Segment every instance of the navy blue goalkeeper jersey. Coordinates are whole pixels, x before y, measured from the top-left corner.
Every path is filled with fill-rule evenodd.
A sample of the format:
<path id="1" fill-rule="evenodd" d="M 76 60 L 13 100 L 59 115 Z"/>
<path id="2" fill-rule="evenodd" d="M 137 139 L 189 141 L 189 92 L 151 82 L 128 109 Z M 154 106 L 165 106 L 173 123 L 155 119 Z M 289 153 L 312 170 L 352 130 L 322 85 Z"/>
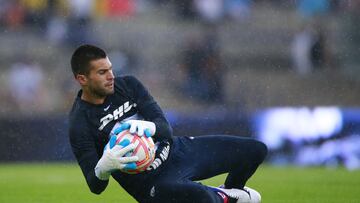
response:
<path id="1" fill-rule="evenodd" d="M 99 194 L 106 188 L 108 181 L 102 181 L 96 177 L 94 169 L 98 161 L 101 157 L 105 146 L 109 140 L 109 135 L 116 123 L 132 119 L 141 119 L 154 122 L 156 126 L 156 133 L 153 138 L 155 142 L 165 142 L 172 143 L 172 130 L 161 109 L 143 85 L 134 76 L 115 77 L 114 94 L 107 96 L 103 104 L 97 105 L 89 103 L 81 99 L 82 90 L 80 90 L 76 98 L 69 116 L 69 134 L 71 146 L 74 154 L 80 166 L 89 187 L 92 192 Z M 139 192 L 136 187 L 141 182 L 146 181 L 146 172 L 135 175 L 124 174 L 119 171 L 112 173 L 112 177 L 128 192 L 133 195 Z"/>

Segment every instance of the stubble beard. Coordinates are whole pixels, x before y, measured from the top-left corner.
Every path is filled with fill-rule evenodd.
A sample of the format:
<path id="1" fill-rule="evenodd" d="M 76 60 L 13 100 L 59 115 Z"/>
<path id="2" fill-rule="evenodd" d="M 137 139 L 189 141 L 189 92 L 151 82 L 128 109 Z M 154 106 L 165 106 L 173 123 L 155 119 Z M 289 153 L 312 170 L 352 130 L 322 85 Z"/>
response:
<path id="1" fill-rule="evenodd" d="M 89 87 L 90 91 L 94 97 L 99 98 L 105 98 L 105 97 L 114 93 L 114 89 L 110 90 L 108 90 L 104 88 L 98 88 L 90 87 L 90 89 Z"/>

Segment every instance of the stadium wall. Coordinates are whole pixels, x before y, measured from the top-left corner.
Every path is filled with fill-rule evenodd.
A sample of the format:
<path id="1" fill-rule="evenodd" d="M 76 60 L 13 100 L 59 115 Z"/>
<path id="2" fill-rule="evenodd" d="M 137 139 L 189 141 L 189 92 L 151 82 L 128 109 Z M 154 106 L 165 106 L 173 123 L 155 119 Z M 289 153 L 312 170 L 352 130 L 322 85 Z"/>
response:
<path id="1" fill-rule="evenodd" d="M 360 168 L 360 150 L 358 146 L 360 142 L 360 108 L 321 107 L 281 107 L 258 110 L 249 114 L 242 112 L 223 109 L 213 110 L 206 113 L 186 114 L 166 110 L 166 116 L 172 126 L 176 136 L 199 136 L 209 134 L 223 134 L 241 136 L 252 136 L 266 143 L 270 151 L 266 161 L 279 164 L 289 163 L 303 165 L 344 165 L 349 168 Z M 0 119 L 1 138 L 0 147 L 0 162 L 25 161 L 70 161 L 74 160 L 69 143 L 67 130 L 68 126 L 67 119 L 65 115 L 54 117 L 46 117 L 10 119 Z"/>
<path id="2" fill-rule="evenodd" d="M 68 125 L 66 115 L 54 117 L 47 117 L 8 119 L 0 118 L 0 135 L 1 139 L 0 146 L 0 161 L 63 161 L 74 160 L 68 140 Z M 234 115 L 228 112 L 222 113 L 199 114 L 191 116 L 168 112 L 167 116 L 173 127 L 174 135 L 196 136 L 206 134 L 230 134 L 248 136 L 251 134 L 247 118 L 244 116 Z"/>

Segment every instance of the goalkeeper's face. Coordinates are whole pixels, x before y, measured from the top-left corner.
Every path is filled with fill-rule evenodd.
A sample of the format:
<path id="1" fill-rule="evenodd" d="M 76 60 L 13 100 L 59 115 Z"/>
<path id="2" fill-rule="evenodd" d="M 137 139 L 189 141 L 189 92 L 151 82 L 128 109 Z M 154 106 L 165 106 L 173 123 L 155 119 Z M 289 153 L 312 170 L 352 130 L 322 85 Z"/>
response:
<path id="1" fill-rule="evenodd" d="M 90 70 L 88 75 L 86 76 L 87 80 L 86 84 L 88 92 L 91 94 L 95 97 L 102 98 L 114 93 L 114 75 L 112 71 L 112 65 L 108 57 L 96 60 L 90 62 Z"/>

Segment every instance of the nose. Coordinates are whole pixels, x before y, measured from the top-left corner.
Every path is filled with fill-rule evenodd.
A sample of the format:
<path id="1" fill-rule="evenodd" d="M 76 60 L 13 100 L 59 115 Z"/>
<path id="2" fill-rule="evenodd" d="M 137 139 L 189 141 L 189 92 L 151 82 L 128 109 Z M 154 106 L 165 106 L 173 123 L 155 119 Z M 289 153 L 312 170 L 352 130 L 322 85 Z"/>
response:
<path id="1" fill-rule="evenodd" d="M 113 80 L 114 79 L 114 75 L 112 70 L 110 70 L 108 75 L 107 76 L 108 81 L 109 80 Z"/>

